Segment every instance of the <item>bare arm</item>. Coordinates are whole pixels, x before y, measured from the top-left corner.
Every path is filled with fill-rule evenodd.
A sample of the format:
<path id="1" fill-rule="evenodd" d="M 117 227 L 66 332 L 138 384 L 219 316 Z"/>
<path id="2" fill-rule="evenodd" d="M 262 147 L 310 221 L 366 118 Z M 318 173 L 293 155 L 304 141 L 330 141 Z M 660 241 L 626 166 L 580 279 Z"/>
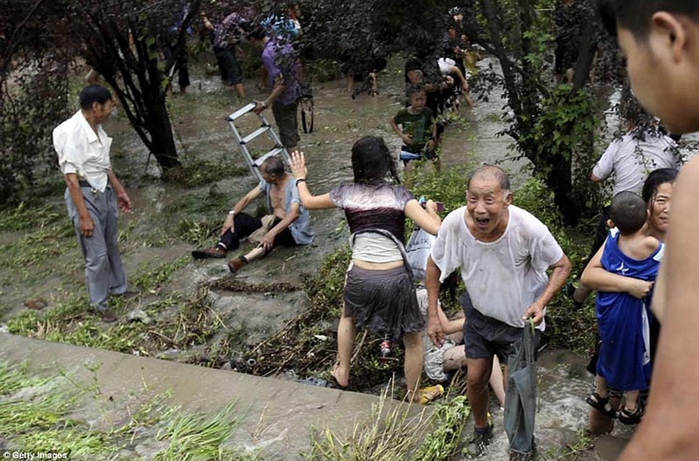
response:
<path id="1" fill-rule="evenodd" d="M 264 247 L 266 251 L 270 251 L 273 247 L 274 239 L 277 235 L 289 227 L 293 222 L 297 220 L 300 215 L 300 208 L 298 203 L 292 203 L 289 212 L 285 214 L 284 218 L 266 233 L 261 242 L 260 246 Z"/>
<path id="2" fill-rule="evenodd" d="M 390 126 L 392 127 L 394 131 L 401 139 L 404 144 L 408 145 L 412 144 L 412 139 L 410 135 L 408 135 L 404 134 L 396 122 L 394 118 L 391 118 L 389 121 Z"/>
<path id="3" fill-rule="evenodd" d="M 441 271 L 429 256 L 427 263 L 425 284 L 428 294 L 428 319 L 427 334 L 435 345 L 440 348 L 443 343 L 445 335 L 438 313 L 438 295 L 439 297 Z"/>
<path id="4" fill-rule="evenodd" d="M 303 152 L 291 152 L 290 166 L 294 177 L 297 182 L 297 186 L 301 203 L 307 209 L 323 209 L 334 208 L 335 206 L 327 193 L 319 196 L 312 195 L 305 180 L 307 175 L 307 169 L 305 165 L 305 157 Z"/>
<path id="5" fill-rule="evenodd" d="M 699 442 L 695 411 L 699 406 L 699 367 L 677 358 L 699 349 L 699 310 L 696 303 L 699 298 L 699 240 L 699 215 L 695 212 L 699 198 L 699 159 L 694 158 L 685 166 L 677 181 L 673 199 L 672 210 L 673 220 L 668 236 L 664 261 L 667 289 L 665 293 L 663 321 L 652 378 L 652 389 L 646 413 L 635 435 L 622 454 L 618 461 L 674 461 L 699 459 Z"/>
<path id="6" fill-rule="evenodd" d="M 601 260 L 606 243 L 606 241 L 587 265 L 581 277 L 581 282 L 584 286 L 593 290 L 607 292 L 616 292 L 627 293 L 639 299 L 645 297 L 650 291 L 654 283 L 652 282 L 624 276 L 607 271 L 601 264 Z"/>
<path id="7" fill-rule="evenodd" d="M 571 271 L 572 266 L 565 253 L 559 261 L 548 268 L 552 271 L 547 285 L 544 291 L 539 298 L 535 300 L 533 304 L 528 308 L 523 317 L 525 321 L 531 317 L 536 325 L 541 323 L 544 317 L 543 310 L 553 297 L 562 287 L 565 283 Z"/>
<path id="8" fill-rule="evenodd" d="M 273 88 L 271 92 L 268 96 L 264 101 L 255 101 L 256 106 L 253 110 L 254 112 L 259 114 L 272 104 L 281 94 L 285 88 L 285 84 L 284 79 L 282 75 L 278 75 L 275 79 Z"/>
<path id="9" fill-rule="evenodd" d="M 129 197 L 125 190 L 116 176 L 113 171 L 114 170 L 108 169 L 108 177 L 110 184 L 114 191 L 116 195 L 118 201 L 119 207 L 122 211 L 127 213 L 131 213 L 131 202 Z"/>
<path id="10" fill-rule="evenodd" d="M 77 175 L 74 173 L 65 174 L 65 180 L 73 203 L 77 211 L 79 219 L 79 233 L 85 237 L 91 237 L 94 231 L 94 223 L 90 215 L 87 210 Z"/>
<path id="11" fill-rule="evenodd" d="M 258 197 L 261 193 L 260 189 L 256 187 L 251 190 L 235 204 L 231 211 L 234 213 L 232 214 L 228 214 L 224 222 L 223 227 L 221 231 L 221 235 L 230 229 L 234 233 L 234 214 L 238 214 L 242 212 L 247 206 L 251 201 Z"/>
<path id="12" fill-rule="evenodd" d="M 436 235 L 441 224 L 441 219 L 437 212 L 437 204 L 431 200 L 428 201 L 424 209 L 417 200 L 413 199 L 406 204 L 404 211 L 406 216 L 411 219 L 420 227 L 432 235 Z"/>

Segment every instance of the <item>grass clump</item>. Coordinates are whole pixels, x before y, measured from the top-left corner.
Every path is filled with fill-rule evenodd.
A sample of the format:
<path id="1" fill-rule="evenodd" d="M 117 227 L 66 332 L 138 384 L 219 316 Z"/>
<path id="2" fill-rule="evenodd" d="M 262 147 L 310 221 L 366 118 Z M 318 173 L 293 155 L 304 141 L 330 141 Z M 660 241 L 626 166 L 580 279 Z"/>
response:
<path id="1" fill-rule="evenodd" d="M 106 324 L 93 317 L 86 298 L 73 298 L 44 312 L 27 311 L 9 320 L 8 325 L 8 332 L 34 338 L 145 356 L 155 356 L 166 350 L 186 351 L 194 346 L 204 344 L 213 338 L 220 329 L 225 327 L 221 319 L 210 307 L 206 288 L 202 288 L 190 298 L 178 293 L 141 306 L 140 297 L 126 301 L 120 300 L 114 303 L 115 311 L 120 312 L 138 306 L 150 319 L 159 317 L 159 322 L 146 324 L 139 321 L 119 321 L 113 324 Z M 198 363 L 201 359 L 192 359 Z"/>
<path id="2" fill-rule="evenodd" d="M 235 404 L 231 403 L 213 415 L 199 414 L 180 414 L 174 417 L 167 427 L 159 432 L 157 436 L 159 440 L 169 440 L 169 446 L 155 455 L 154 460 L 161 461 L 218 460 L 236 459 L 234 450 L 222 448 L 222 444 L 228 439 L 239 426 L 241 421 L 238 415 L 234 413 Z"/>
<path id="3" fill-rule="evenodd" d="M 392 382 L 384 390 L 378 403 L 374 404 L 370 415 L 366 420 L 355 422 L 353 432 L 345 437 L 334 433 L 326 427 L 319 434 L 312 437 L 311 450 L 305 456 L 306 461 L 389 461 L 414 459 L 414 453 L 419 446 L 424 433 L 428 430 L 430 418 L 426 414 L 425 408 L 417 412 L 415 406 L 405 403 L 397 404 L 388 397 L 393 394 Z"/>
<path id="4" fill-rule="evenodd" d="M 461 443 L 461 437 L 467 420 L 470 414 L 471 410 L 465 395 L 460 395 L 446 402 L 437 404 L 432 417 L 434 430 L 426 436 L 422 445 L 413 459 L 416 461 L 436 461 L 449 459 L 456 454 Z"/>
<path id="5" fill-rule="evenodd" d="M 5 450 L 38 453 L 67 453 L 70 460 L 119 459 L 146 459 L 136 454 L 136 447 L 155 439 L 166 441 L 165 447 L 157 451 L 151 459 L 162 461 L 188 460 L 197 461 L 258 460 L 257 453 L 243 455 L 223 446 L 239 427 L 242 419 L 233 402 L 211 415 L 200 413 L 184 413 L 180 407 L 166 404 L 170 393 L 159 394 L 127 408 L 128 418 L 121 426 L 96 430 L 84 420 L 71 417 L 81 405 L 84 398 L 100 396 L 99 386 L 81 384 L 65 373 L 49 378 L 38 377 L 29 371 L 26 365 L 10 365 L 0 361 L 0 423 Z M 97 370 L 87 367 L 93 373 Z"/>

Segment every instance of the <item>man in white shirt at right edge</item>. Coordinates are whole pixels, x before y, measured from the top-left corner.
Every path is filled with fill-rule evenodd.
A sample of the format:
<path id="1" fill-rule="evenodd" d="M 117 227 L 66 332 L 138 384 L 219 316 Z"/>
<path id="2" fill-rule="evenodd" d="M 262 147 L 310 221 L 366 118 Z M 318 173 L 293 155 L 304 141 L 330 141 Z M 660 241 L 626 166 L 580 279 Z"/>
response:
<path id="1" fill-rule="evenodd" d="M 532 318 L 539 331 L 544 329 L 545 306 L 563 286 L 571 270 L 570 262 L 546 226 L 531 214 L 513 205 L 509 179 L 500 167 L 485 165 L 475 170 L 467 182 L 467 205 L 450 213 L 443 222 L 429 259 L 426 275 L 426 285 L 428 292 L 428 334 L 437 347 L 442 344 L 444 335 L 437 316 L 437 300 L 440 282 L 458 268 L 468 291 L 461 299 L 466 317 L 464 332 L 465 349 L 467 360 L 467 396 L 472 408 L 475 426 L 474 435 L 469 448 L 472 455 L 479 455 L 491 441 L 493 429 L 488 420 L 489 391 L 488 384 L 495 353 L 503 364 L 512 352 L 514 343 L 522 337 L 525 320 Z M 550 279 L 545 273 L 551 269 Z"/>

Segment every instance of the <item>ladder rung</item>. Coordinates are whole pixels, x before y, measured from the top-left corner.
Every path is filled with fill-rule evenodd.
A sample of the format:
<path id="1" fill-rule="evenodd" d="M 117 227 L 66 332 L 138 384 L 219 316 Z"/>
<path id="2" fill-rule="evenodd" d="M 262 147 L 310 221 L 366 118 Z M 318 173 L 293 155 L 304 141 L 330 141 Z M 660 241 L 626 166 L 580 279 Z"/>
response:
<path id="1" fill-rule="evenodd" d="M 229 115 L 227 118 L 228 121 L 232 121 L 249 112 L 255 108 L 255 103 L 250 103 L 248 104 L 237 111 Z"/>
<path id="2" fill-rule="evenodd" d="M 254 160 L 253 164 L 257 167 L 258 167 L 268 158 L 272 156 L 274 156 L 284 151 L 284 147 L 277 147 L 265 154 L 258 158 Z"/>
<path id="3" fill-rule="evenodd" d="M 246 136 L 241 139 L 241 144 L 246 144 L 260 135 L 264 133 L 270 129 L 269 125 L 263 125 L 263 126 Z"/>

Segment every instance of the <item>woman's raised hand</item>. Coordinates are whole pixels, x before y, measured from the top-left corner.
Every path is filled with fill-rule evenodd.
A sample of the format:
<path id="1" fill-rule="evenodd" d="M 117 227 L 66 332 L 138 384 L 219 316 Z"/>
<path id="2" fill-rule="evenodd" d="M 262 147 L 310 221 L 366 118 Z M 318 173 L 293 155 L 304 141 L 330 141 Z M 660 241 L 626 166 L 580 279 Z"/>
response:
<path id="1" fill-rule="evenodd" d="M 305 165 L 305 158 L 303 152 L 297 151 L 293 151 L 291 154 L 290 163 L 290 167 L 293 175 L 295 179 L 305 179 L 307 175 L 307 169 Z"/>

